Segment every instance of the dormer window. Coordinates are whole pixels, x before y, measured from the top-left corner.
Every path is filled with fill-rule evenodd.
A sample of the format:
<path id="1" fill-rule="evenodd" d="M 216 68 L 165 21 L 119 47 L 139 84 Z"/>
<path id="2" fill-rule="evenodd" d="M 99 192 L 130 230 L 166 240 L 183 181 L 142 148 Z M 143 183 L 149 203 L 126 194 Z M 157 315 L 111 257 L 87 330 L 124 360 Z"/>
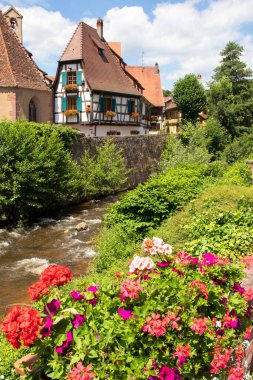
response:
<path id="1" fill-rule="evenodd" d="M 11 18 L 10 21 L 11 26 L 13 30 L 15 30 L 17 26 L 17 22 L 15 18 Z"/>
<path id="2" fill-rule="evenodd" d="M 77 78 L 76 71 L 71 71 L 73 70 L 67 72 L 67 84 L 77 84 Z"/>
<path id="3" fill-rule="evenodd" d="M 103 56 L 104 52 L 104 49 L 98 48 L 98 54 L 101 56 Z"/>

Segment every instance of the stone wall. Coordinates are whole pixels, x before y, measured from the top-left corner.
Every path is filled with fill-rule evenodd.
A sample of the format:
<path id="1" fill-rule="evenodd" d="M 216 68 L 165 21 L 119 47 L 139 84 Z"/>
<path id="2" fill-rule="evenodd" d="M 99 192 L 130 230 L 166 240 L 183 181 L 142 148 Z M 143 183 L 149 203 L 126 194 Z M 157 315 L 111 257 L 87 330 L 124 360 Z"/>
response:
<path id="1" fill-rule="evenodd" d="M 123 149 L 126 165 L 130 170 L 127 183 L 125 188 L 129 189 L 134 187 L 138 184 L 146 181 L 150 174 L 154 171 L 161 156 L 162 151 L 165 147 L 168 135 L 166 134 L 159 135 L 150 135 L 128 136 L 123 137 L 115 136 L 110 137 L 116 145 L 118 147 Z M 96 147 L 104 145 L 107 138 L 105 137 L 90 138 L 80 135 L 79 135 L 72 149 L 73 156 L 78 161 L 83 154 L 84 150 L 89 150 L 92 156 L 96 154 Z"/>

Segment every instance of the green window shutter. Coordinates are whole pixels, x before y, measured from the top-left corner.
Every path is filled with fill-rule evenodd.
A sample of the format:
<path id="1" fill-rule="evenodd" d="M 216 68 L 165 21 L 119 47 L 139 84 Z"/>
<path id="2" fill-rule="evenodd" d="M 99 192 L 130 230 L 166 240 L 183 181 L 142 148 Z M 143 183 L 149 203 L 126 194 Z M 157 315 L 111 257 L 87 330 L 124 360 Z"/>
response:
<path id="1" fill-rule="evenodd" d="M 112 111 L 115 112 L 116 108 L 116 99 L 112 99 L 111 103 Z"/>
<path id="2" fill-rule="evenodd" d="M 62 84 L 64 87 L 67 83 L 67 72 L 62 72 Z"/>
<path id="3" fill-rule="evenodd" d="M 77 71 L 76 76 L 77 74 L 77 84 L 78 86 L 82 85 L 82 71 Z"/>
<path id="4" fill-rule="evenodd" d="M 105 112 L 105 98 L 104 97 L 100 97 L 100 110 L 101 112 Z"/>
<path id="5" fill-rule="evenodd" d="M 132 111 L 132 101 L 130 100 L 128 100 L 127 105 L 129 115 Z"/>
<path id="6" fill-rule="evenodd" d="M 62 98 L 62 111 L 68 110 L 67 109 L 67 98 L 63 97 L 65 98 Z"/>
<path id="7" fill-rule="evenodd" d="M 76 104 L 76 108 L 78 111 L 82 111 L 82 98 L 81 97 L 77 97 Z"/>

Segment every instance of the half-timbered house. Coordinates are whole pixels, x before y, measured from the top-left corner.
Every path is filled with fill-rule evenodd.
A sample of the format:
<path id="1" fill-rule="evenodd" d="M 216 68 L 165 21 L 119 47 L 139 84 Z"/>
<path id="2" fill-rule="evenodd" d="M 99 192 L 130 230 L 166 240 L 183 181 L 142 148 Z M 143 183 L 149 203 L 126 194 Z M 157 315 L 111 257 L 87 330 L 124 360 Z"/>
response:
<path id="1" fill-rule="evenodd" d="M 80 22 L 62 55 L 59 62 L 54 87 L 54 122 L 70 125 L 89 136 L 93 137 L 97 136 L 143 134 L 148 133 L 149 122 L 148 117 L 150 110 L 150 104 L 142 95 L 143 88 L 137 80 L 133 82 L 125 72 L 120 58 L 103 37 L 103 21 L 98 19 L 97 30 L 83 22 Z"/>

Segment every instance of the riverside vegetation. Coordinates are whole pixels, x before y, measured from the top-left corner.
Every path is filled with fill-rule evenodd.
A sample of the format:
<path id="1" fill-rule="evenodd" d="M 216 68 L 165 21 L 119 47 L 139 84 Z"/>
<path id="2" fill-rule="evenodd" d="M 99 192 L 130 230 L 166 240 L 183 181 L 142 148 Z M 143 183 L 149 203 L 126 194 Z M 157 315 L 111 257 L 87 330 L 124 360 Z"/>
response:
<path id="1" fill-rule="evenodd" d="M 1 121 L 0 127 L 0 225 L 6 225 L 29 221 L 45 211 L 54 209 L 75 202 L 95 196 L 102 196 L 119 190 L 126 180 L 126 171 L 122 154 L 109 139 L 104 146 L 97 148 L 97 157 L 93 158 L 85 151 L 79 166 L 71 157 L 70 148 L 76 136 L 76 132 L 72 128 L 43 124 L 39 124 L 22 121 L 15 122 Z"/>
<path id="2" fill-rule="evenodd" d="M 57 379 L 93 379 L 194 379 L 242 379 L 250 374 L 242 365 L 248 340 L 252 336 L 249 329 L 251 309 L 248 304 L 253 290 L 247 291 L 240 286 L 245 264 L 250 266 L 253 243 L 252 219 L 253 192 L 249 167 L 242 161 L 253 153 L 253 149 L 245 151 L 233 142 L 220 152 L 208 153 L 208 146 L 202 146 L 203 128 L 199 130 L 188 128 L 186 138 L 182 138 L 183 143 L 173 137 L 169 138 L 158 173 L 150 178 L 146 183 L 129 192 L 107 212 L 105 226 L 98 240 L 98 254 L 94 261 L 93 270 L 89 276 L 71 281 L 62 287 L 50 286 L 50 281 L 43 284 L 45 274 L 30 291 L 35 302 L 34 306 L 40 313 L 41 333 L 45 335 L 34 341 L 35 346 L 31 351 L 40 352 L 41 364 L 49 377 Z M 11 360 L 6 357 L 2 358 L 2 368 L 7 378 L 14 379 L 16 375 L 11 372 L 11 362 L 14 356 L 13 351 L 6 343 L 1 343 L 11 354 Z M 173 254 L 170 246 L 151 236 L 159 236 L 173 245 Z M 22 310 L 18 309 L 10 314 L 7 326 L 15 312 L 22 318 Z M 228 164 L 225 157 L 236 157 L 241 159 Z M 211 162 L 217 155 L 223 159 Z M 52 281 L 62 277 L 54 275 Z M 142 246 L 144 252 L 140 249 L 141 243 L 147 237 Z M 252 138 L 248 134 L 247 141 Z"/>

